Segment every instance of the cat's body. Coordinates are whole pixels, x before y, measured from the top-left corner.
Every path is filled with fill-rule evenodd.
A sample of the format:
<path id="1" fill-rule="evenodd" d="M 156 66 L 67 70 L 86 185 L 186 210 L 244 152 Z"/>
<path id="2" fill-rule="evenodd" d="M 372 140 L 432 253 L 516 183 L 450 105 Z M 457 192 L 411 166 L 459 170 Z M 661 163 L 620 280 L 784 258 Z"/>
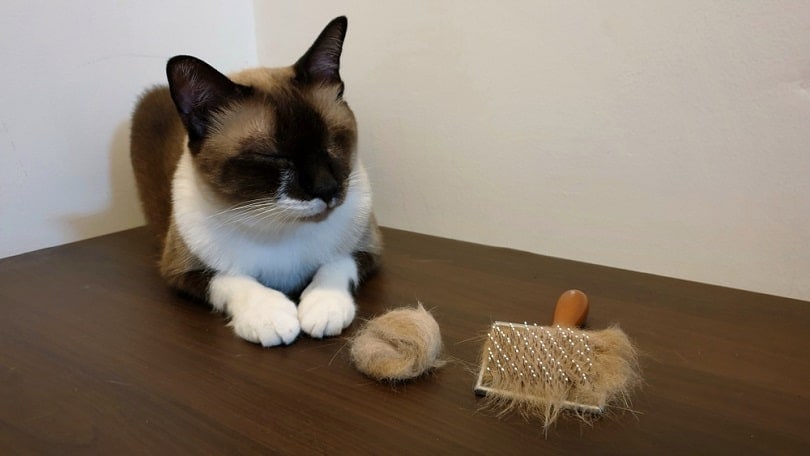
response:
<path id="1" fill-rule="evenodd" d="M 346 18 L 338 18 L 329 24 L 306 54 L 293 67 L 249 70 L 227 77 L 193 57 L 177 56 L 167 64 L 169 87 L 154 88 L 143 96 L 132 118 L 131 158 L 146 219 L 156 233 L 161 250 L 160 271 L 170 286 L 202 300 L 228 315 L 238 336 L 267 346 L 292 342 L 301 330 L 315 337 L 339 334 L 354 318 L 353 287 L 376 267 L 381 242 L 371 209 L 370 183 L 356 153 L 356 127 L 353 115 L 342 97 L 343 85 L 337 70 L 346 28 Z M 298 307 L 292 300 L 301 293 Z"/>

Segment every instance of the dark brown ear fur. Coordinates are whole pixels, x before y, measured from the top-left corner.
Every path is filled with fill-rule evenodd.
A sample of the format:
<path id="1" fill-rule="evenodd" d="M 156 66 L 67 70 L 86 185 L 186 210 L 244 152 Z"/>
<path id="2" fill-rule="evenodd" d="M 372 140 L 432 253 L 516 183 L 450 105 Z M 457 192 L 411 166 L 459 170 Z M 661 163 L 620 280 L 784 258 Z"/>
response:
<path id="1" fill-rule="evenodd" d="M 191 56 L 181 55 L 174 57 L 168 61 L 166 69 L 171 95 L 180 116 L 189 134 L 189 140 L 193 142 L 203 138 L 208 130 L 208 125 L 214 112 L 228 104 L 232 100 L 246 96 L 251 93 L 251 89 L 233 82 L 226 76 L 203 61 Z"/>
<path id="2" fill-rule="evenodd" d="M 340 59 L 347 28 L 347 19 L 344 15 L 331 21 L 324 29 L 306 53 L 294 65 L 296 79 L 300 82 L 308 84 L 342 84 L 339 72 Z"/>

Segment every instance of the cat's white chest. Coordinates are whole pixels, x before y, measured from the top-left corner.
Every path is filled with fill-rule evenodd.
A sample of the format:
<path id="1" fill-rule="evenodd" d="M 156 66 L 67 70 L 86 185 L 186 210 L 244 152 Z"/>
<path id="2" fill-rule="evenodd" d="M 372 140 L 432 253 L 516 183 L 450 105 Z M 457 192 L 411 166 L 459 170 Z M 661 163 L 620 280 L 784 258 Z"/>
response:
<path id="1" fill-rule="evenodd" d="M 315 272 L 321 265 L 352 254 L 360 239 L 370 214 L 370 194 L 365 174 L 360 170 L 363 178 L 351 186 L 343 204 L 334 210 L 325 220 L 318 222 L 298 222 L 267 230 L 258 230 L 239 225 L 221 205 L 214 202 L 196 175 L 190 155 L 187 151 L 180 160 L 173 182 L 173 219 L 180 234 L 190 251 L 209 267 L 221 272 L 251 276 L 268 286 L 286 292 L 300 288 Z"/>

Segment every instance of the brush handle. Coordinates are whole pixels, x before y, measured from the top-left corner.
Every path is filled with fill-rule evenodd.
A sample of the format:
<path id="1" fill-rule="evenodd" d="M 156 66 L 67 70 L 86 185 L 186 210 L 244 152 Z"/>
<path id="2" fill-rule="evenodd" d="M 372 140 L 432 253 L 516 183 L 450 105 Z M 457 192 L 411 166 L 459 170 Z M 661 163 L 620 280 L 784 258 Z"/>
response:
<path id="1" fill-rule="evenodd" d="M 589 308 L 588 299 L 584 292 L 577 290 L 568 290 L 563 293 L 558 300 L 554 312 L 552 324 L 554 326 L 558 325 L 565 327 L 580 327 L 586 320 Z"/>

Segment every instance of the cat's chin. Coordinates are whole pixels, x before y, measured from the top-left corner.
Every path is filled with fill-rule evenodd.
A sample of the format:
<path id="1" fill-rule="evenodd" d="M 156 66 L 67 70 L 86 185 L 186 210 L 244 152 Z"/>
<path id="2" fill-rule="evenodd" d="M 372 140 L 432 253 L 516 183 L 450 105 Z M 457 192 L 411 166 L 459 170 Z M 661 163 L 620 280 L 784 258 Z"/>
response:
<path id="1" fill-rule="evenodd" d="M 276 205 L 283 210 L 285 217 L 292 221 L 301 222 L 319 222 L 325 220 L 334 209 L 343 202 L 336 199 L 332 200 L 329 204 L 320 199 L 305 200 L 298 200 L 287 197 L 283 197 L 276 202 Z"/>
<path id="2" fill-rule="evenodd" d="M 317 223 L 325 220 L 333 210 L 331 208 L 327 208 L 327 209 L 318 214 L 310 216 L 300 218 L 299 221 L 303 223 Z"/>

